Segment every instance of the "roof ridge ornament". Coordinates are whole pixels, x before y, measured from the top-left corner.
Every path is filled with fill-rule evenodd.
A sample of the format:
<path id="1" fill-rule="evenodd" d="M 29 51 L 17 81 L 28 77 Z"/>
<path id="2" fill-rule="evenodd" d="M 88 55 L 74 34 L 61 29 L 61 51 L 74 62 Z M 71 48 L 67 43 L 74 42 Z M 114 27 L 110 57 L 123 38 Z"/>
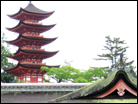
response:
<path id="1" fill-rule="evenodd" d="M 132 75 L 136 78 L 137 78 L 137 76 L 133 69 L 130 69 L 129 66 L 128 68 L 126 63 L 124 59 L 123 61 L 123 56 L 126 54 L 123 54 L 123 52 L 118 55 L 120 55 L 120 59 L 118 60 L 119 61 L 115 63 L 115 67 L 111 68 L 108 72 L 107 76 L 103 77 L 106 78 L 112 73 L 118 70 L 124 70 Z"/>

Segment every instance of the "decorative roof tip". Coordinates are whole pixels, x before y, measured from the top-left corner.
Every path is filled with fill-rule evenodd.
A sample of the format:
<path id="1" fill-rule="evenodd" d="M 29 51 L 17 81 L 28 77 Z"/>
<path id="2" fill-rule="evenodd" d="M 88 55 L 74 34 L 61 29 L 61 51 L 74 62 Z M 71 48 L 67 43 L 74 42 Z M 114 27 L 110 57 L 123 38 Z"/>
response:
<path id="1" fill-rule="evenodd" d="M 29 5 L 32 5 L 31 1 L 29 1 Z"/>

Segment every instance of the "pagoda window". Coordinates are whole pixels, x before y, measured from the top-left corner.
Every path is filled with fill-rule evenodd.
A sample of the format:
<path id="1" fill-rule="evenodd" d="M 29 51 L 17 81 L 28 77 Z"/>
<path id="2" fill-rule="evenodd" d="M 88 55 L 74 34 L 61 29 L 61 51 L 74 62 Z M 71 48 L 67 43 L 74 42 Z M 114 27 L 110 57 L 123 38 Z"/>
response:
<path id="1" fill-rule="evenodd" d="M 36 73 L 32 73 L 32 75 L 36 75 Z M 35 77 L 37 76 L 32 76 Z"/>
<path id="2" fill-rule="evenodd" d="M 38 78 L 38 81 L 42 81 L 42 78 Z"/>
<path id="3" fill-rule="evenodd" d="M 26 78 L 27 81 L 30 81 L 30 78 Z"/>

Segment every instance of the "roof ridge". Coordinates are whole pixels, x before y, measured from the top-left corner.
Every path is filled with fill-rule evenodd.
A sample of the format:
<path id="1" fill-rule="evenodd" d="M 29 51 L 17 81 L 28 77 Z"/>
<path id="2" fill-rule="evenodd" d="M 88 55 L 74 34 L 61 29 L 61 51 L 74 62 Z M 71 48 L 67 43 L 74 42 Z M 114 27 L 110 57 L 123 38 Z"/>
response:
<path id="1" fill-rule="evenodd" d="M 58 98 L 48 101 L 47 103 L 55 102 L 59 102 L 64 100 L 68 100 L 70 99 L 84 97 L 88 95 L 93 94 L 98 91 L 100 91 L 106 87 L 114 83 L 115 81 L 116 80 L 117 80 L 116 76 L 117 76 L 122 73 L 123 73 L 124 77 L 126 74 L 126 77 L 128 77 L 127 82 L 129 78 L 130 79 L 129 75 L 128 74 L 130 73 L 128 73 L 124 70 L 118 70 L 116 71 L 109 76 L 109 77 L 105 79 L 106 78 L 103 78 L 97 81 L 96 82 L 89 85 L 83 87 L 75 91 L 68 94 L 62 96 Z M 131 79 L 131 85 L 133 81 Z M 137 87 L 137 86 L 138 85 L 134 86 Z M 136 77 L 135 80 L 137 79 Z M 136 80 L 135 82 L 137 82 Z"/>

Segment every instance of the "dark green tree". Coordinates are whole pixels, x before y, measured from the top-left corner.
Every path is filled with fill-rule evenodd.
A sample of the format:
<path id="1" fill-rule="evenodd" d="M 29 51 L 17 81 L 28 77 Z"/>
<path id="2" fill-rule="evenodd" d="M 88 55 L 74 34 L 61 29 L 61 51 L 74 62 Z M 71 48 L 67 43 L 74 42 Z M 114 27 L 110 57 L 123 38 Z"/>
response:
<path id="1" fill-rule="evenodd" d="M 1 73 L 1 82 L 6 83 L 17 83 L 18 79 L 17 80 L 17 76 L 11 74 L 6 72 L 2 72 L 4 73 Z"/>
<path id="2" fill-rule="evenodd" d="M 1 68 L 2 68 L 6 67 L 4 68 L 9 67 L 13 67 L 14 65 L 13 64 L 8 62 L 7 56 L 12 56 L 10 55 L 14 56 L 12 55 L 14 54 L 10 53 L 9 44 L 6 43 L 4 39 L 5 39 L 5 35 L 4 32 L 1 36 Z M 7 48 L 6 46 L 7 44 Z"/>
<path id="3" fill-rule="evenodd" d="M 108 50 L 108 53 L 100 55 L 97 55 L 102 58 L 93 58 L 96 60 L 110 60 L 112 64 L 111 63 L 111 67 L 115 67 L 115 65 L 118 59 L 117 58 L 120 54 L 121 53 L 125 53 L 128 47 L 129 46 L 125 47 L 121 46 L 125 44 L 126 44 L 124 40 L 120 40 L 120 38 L 115 38 L 115 36 L 112 40 L 110 37 L 111 36 L 107 36 L 105 37 L 106 39 L 106 47 L 105 45 L 103 50 Z M 130 62 L 125 63 L 128 65 L 130 65 L 135 61 L 133 60 Z M 127 57 L 123 57 L 123 59 L 125 62 L 128 58 Z"/>
<path id="4" fill-rule="evenodd" d="M 1 32 L 1 70 L 4 68 L 9 68 L 14 67 L 14 64 L 13 63 L 9 63 L 7 57 L 8 56 L 13 55 L 12 53 L 11 55 L 9 48 L 9 43 L 8 45 L 5 41 L 5 34 L 4 33 L 2 34 Z M 16 82 L 17 82 L 17 77 L 16 76 L 6 72 L 1 72 L 1 82 L 7 83 Z M 6 46 L 7 44 L 7 48 Z"/>

